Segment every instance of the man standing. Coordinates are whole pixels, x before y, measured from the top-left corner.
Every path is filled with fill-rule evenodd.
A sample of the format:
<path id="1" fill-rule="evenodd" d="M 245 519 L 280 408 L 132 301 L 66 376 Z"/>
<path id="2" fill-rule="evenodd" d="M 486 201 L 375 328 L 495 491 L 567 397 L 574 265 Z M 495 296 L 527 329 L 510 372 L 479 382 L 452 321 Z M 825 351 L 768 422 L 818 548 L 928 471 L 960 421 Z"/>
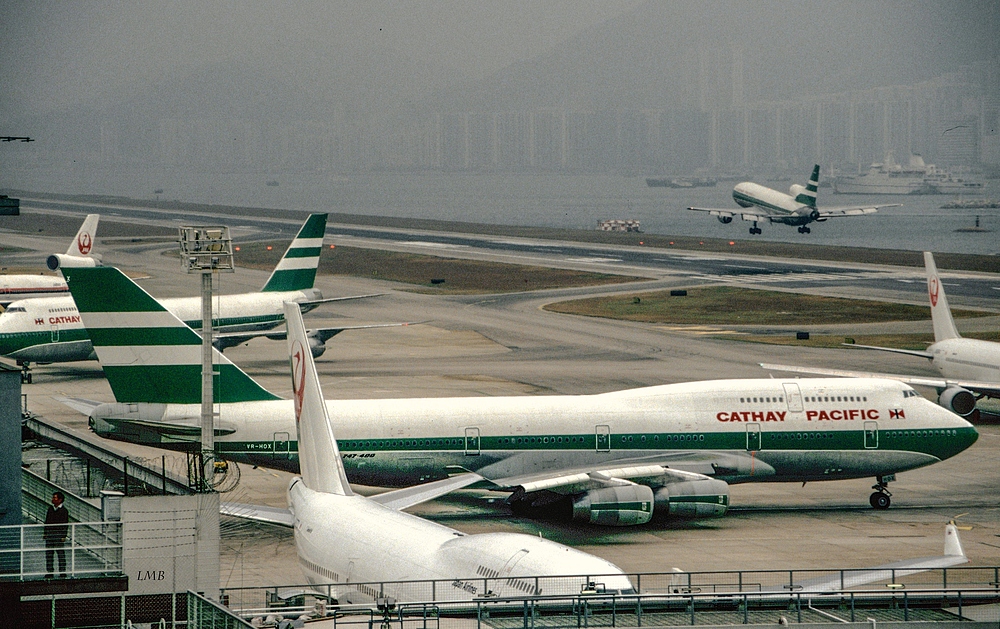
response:
<path id="1" fill-rule="evenodd" d="M 55 556 L 58 555 L 59 571 L 60 576 L 66 576 L 66 556 L 65 545 L 68 534 L 68 527 L 69 515 L 63 504 L 65 497 L 62 492 L 54 492 L 51 501 L 52 505 L 48 509 L 45 521 L 44 538 L 46 549 L 46 578 L 53 578 Z"/>

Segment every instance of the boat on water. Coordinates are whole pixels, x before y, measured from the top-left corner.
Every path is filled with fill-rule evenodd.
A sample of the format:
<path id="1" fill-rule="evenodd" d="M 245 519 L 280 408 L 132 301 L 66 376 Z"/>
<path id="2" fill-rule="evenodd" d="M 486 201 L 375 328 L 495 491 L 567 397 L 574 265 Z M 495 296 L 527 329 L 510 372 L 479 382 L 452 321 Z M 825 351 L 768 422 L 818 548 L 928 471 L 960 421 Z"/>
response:
<path id="1" fill-rule="evenodd" d="M 945 203 L 939 207 L 943 209 L 993 209 L 1000 208 L 1000 201 L 985 198 L 969 199 L 963 199 L 959 198 Z"/>
<path id="2" fill-rule="evenodd" d="M 710 178 L 646 178 L 647 187 L 691 188 L 694 187 L 713 187 L 717 183 L 716 179 Z"/>
<path id="3" fill-rule="evenodd" d="M 896 163 L 890 151 L 884 162 L 871 164 L 867 172 L 853 176 L 841 176 L 836 178 L 833 185 L 836 193 L 847 194 L 975 194 L 981 192 L 984 186 L 982 182 L 973 180 L 967 177 L 956 175 L 945 169 L 938 168 L 932 164 L 926 164 L 920 155 L 911 155 L 906 166 Z"/>

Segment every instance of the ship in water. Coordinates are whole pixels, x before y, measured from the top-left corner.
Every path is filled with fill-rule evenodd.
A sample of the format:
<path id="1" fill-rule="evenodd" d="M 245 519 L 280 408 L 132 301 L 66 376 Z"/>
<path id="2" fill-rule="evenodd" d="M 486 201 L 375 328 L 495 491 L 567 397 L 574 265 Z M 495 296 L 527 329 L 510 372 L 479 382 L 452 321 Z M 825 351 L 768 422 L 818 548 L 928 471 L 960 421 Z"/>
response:
<path id="1" fill-rule="evenodd" d="M 941 169 L 932 164 L 926 164 L 920 155 L 911 155 L 907 165 L 896 164 L 890 151 L 883 163 L 872 163 L 867 172 L 854 176 L 839 176 L 834 182 L 834 189 L 837 193 L 848 194 L 976 194 L 982 191 L 984 184 L 964 176 L 956 175 L 945 169 Z"/>

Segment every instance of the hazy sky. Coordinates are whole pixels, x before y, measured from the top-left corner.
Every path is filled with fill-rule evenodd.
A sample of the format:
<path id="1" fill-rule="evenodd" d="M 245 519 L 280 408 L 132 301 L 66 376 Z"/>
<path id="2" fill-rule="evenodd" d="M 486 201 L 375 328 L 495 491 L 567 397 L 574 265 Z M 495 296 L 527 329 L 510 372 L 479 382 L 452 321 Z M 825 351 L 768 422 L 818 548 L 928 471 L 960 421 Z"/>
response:
<path id="1" fill-rule="evenodd" d="M 250 67 L 306 74 L 291 83 L 322 84 L 332 75 L 337 58 L 389 51 L 409 57 L 420 66 L 429 82 L 460 74 L 478 79 L 516 60 L 539 54 L 589 27 L 633 9 L 638 0 L 513 0 L 482 2 L 447 0 L 417 2 L 397 0 L 286 2 L 184 1 L 90 1 L 52 2 L 33 0 L 8 0 L 0 4 L 0 24 L 4 24 L 0 47 L 0 118 L 55 109 L 78 103 L 97 103 L 135 89 L 211 65 L 238 61 Z"/>

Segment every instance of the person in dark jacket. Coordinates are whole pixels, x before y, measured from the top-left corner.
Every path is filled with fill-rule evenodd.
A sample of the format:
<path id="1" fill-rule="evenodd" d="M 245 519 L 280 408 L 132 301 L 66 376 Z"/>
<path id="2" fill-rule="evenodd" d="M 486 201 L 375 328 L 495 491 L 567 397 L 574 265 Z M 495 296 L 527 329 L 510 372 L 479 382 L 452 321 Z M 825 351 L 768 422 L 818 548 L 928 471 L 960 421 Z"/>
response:
<path id="1" fill-rule="evenodd" d="M 66 496 L 61 492 L 55 492 L 51 500 L 52 504 L 47 511 L 43 536 L 46 548 L 46 578 L 53 578 L 55 558 L 58 557 L 59 569 L 60 576 L 66 576 L 66 556 L 65 545 L 68 535 L 68 528 L 69 517 L 67 509 L 63 505 Z"/>

